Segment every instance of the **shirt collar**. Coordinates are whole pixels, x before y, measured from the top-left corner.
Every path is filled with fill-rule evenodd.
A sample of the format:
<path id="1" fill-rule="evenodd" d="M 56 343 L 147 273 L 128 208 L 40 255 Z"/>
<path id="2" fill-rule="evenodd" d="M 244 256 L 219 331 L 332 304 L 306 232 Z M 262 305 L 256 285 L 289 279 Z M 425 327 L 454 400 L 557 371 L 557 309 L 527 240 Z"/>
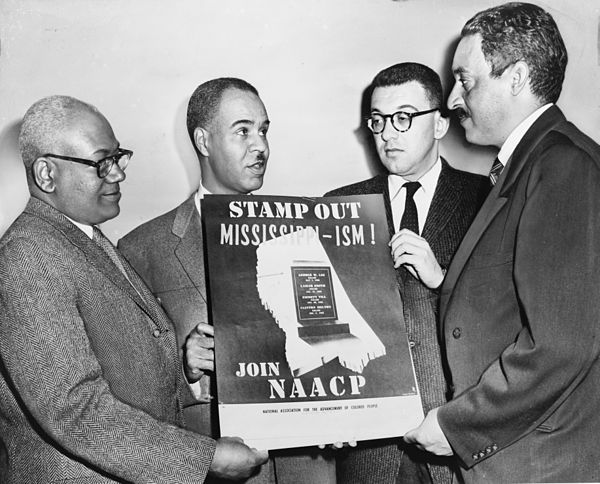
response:
<path id="1" fill-rule="evenodd" d="M 201 205 L 200 201 L 204 198 L 204 195 L 211 195 L 213 194 L 200 183 L 199 188 L 196 193 L 194 199 L 197 210 L 200 215 L 201 212 Z M 252 193 L 248 193 L 249 196 Z"/>
<path id="2" fill-rule="evenodd" d="M 65 215 L 66 218 L 82 231 L 91 239 L 93 239 L 93 227 L 89 225 L 83 224 L 80 223 L 75 221 L 69 217 Z"/>
<path id="3" fill-rule="evenodd" d="M 199 187 L 195 195 L 195 202 L 196 208 L 199 214 L 201 213 L 201 202 L 200 202 L 204 197 L 204 195 L 209 194 L 207 195 L 213 194 L 208 190 L 200 183 Z"/>
<path id="4" fill-rule="evenodd" d="M 433 194 L 437 185 L 442 166 L 441 163 L 441 159 L 438 155 L 437 161 L 434 164 L 418 181 L 423 189 L 424 192 Z M 390 200 L 393 200 L 399 193 L 404 183 L 410 181 L 405 179 L 402 176 L 394 174 L 388 174 L 388 184 L 390 196 Z"/>
<path id="5" fill-rule="evenodd" d="M 552 102 L 539 108 L 522 121 L 509 135 L 503 144 L 497 156 L 500 162 L 505 166 L 519 143 L 527 131 L 534 123 L 546 110 L 552 106 Z"/>

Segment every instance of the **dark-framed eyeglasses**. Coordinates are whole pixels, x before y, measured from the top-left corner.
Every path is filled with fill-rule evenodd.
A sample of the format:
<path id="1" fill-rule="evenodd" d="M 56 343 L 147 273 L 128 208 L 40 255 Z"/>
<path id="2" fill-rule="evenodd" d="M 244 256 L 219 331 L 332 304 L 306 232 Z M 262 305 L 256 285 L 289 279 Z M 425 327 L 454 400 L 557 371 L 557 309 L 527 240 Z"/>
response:
<path id="1" fill-rule="evenodd" d="M 414 112 L 399 111 L 392 114 L 388 114 L 372 113 L 368 119 L 367 117 L 367 125 L 374 134 L 379 134 L 383 132 L 385 128 L 386 120 L 390 118 L 393 128 L 400 132 L 405 132 L 409 130 L 412 124 L 412 119 L 415 117 L 431 113 L 439 110 L 441 108 L 434 108 L 429 110 Z"/>
<path id="2" fill-rule="evenodd" d="M 133 151 L 125 149 L 119 148 L 116 153 L 96 161 L 80 158 L 54 154 L 50 153 L 46 153 L 41 157 L 49 157 L 84 164 L 91 166 L 96 167 L 97 171 L 98 177 L 105 178 L 111 171 L 115 163 L 118 165 L 121 170 L 125 170 L 133 154 Z"/>

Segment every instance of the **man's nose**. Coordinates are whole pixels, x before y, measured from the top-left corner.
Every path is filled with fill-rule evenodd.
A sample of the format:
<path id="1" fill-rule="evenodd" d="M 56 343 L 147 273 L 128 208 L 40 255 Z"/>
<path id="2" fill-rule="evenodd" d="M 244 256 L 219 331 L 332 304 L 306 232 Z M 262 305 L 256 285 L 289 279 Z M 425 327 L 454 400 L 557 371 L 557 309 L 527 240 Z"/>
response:
<path id="1" fill-rule="evenodd" d="M 114 163 L 111 169 L 105 178 L 108 183 L 116 183 L 124 181 L 126 177 L 125 171 L 120 167 L 118 163 Z"/>
<path id="2" fill-rule="evenodd" d="M 398 137 L 399 135 L 399 131 L 393 126 L 391 118 L 387 118 L 386 117 L 383 131 L 381 132 L 381 136 L 384 141 L 389 141 L 390 139 L 394 139 Z"/>
<path id="3" fill-rule="evenodd" d="M 451 91 L 448 97 L 447 106 L 449 110 L 454 110 L 460 107 L 464 104 L 462 97 L 462 86 L 457 82 L 455 82 Z"/>
<path id="4" fill-rule="evenodd" d="M 253 137 L 252 142 L 252 147 L 251 145 L 252 150 L 258 151 L 261 152 L 265 152 L 268 148 L 268 142 L 266 137 L 262 135 L 257 135 Z"/>

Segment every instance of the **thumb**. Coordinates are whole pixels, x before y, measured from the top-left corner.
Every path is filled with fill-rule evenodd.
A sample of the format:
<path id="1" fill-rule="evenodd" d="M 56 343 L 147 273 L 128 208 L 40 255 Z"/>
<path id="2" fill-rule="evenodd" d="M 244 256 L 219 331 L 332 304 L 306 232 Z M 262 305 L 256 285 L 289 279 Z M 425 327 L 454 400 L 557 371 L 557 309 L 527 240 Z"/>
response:
<path id="1" fill-rule="evenodd" d="M 403 440 L 408 443 L 415 443 L 417 442 L 416 433 L 417 435 L 416 428 L 405 433 L 404 437 L 403 435 Z"/>
<path id="2" fill-rule="evenodd" d="M 267 450 L 258 450 L 254 448 L 251 449 L 254 453 L 255 457 L 256 465 L 260 465 L 265 463 L 268 459 L 269 455 Z"/>

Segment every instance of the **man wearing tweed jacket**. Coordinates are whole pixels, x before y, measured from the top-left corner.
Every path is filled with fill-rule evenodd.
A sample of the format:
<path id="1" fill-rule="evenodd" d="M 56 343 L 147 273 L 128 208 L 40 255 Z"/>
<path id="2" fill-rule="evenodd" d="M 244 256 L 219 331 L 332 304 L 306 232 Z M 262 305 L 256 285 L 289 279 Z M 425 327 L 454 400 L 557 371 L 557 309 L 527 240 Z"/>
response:
<path id="1" fill-rule="evenodd" d="M 229 437 L 216 441 L 183 429 L 182 406 L 194 399 L 189 386 L 183 379 L 182 363 L 176 346 L 173 325 L 143 282 L 99 230 L 96 225 L 119 215 L 120 184 L 125 178 L 124 170 L 133 152 L 121 148 L 107 120 L 93 107 L 70 97 L 54 96 L 37 101 L 25 114 L 19 140 L 31 196 L 28 206 L 0 240 L 0 480 L 4 483 L 89 482 L 180 483 L 202 483 L 209 472 L 219 477 L 240 479 L 246 477 L 268 457 Z"/>
<path id="2" fill-rule="evenodd" d="M 436 289 L 442 282 L 446 267 L 489 190 L 487 178 L 453 169 L 438 153 L 439 142 L 447 132 L 449 121 L 442 113 L 443 97 L 440 79 L 436 73 L 424 65 L 413 63 L 401 63 L 383 70 L 374 78 L 371 88 L 371 113 L 368 121 L 380 159 L 390 173 L 331 191 L 327 195 L 345 195 L 375 193 L 383 194 L 390 229 L 392 254 L 397 272 L 397 280 L 404 304 L 405 320 L 418 383 L 425 413 L 445 401 L 446 386 L 437 336 L 437 315 L 438 295 Z M 453 476 L 447 461 L 422 452 L 398 439 L 387 440 L 361 443 L 357 448 L 345 451 L 338 457 L 338 480 L 344 483 L 388 483 L 419 482 L 450 483 Z"/>

